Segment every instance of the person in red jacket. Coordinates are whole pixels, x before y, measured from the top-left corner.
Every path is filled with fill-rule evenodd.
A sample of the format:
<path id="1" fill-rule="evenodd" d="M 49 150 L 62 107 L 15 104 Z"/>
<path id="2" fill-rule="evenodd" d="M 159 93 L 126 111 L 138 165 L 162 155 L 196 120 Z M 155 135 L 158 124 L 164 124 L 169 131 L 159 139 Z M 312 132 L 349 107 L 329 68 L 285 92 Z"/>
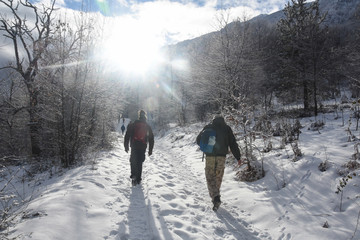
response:
<path id="1" fill-rule="evenodd" d="M 129 144 L 130 142 L 131 152 L 130 157 L 131 173 L 132 185 L 134 186 L 141 183 L 142 177 L 142 166 L 145 159 L 145 155 L 147 147 L 147 143 L 149 143 L 148 155 L 151 156 L 153 151 L 154 143 L 154 136 L 151 127 L 147 124 L 146 119 L 147 119 L 145 111 L 141 110 L 138 112 L 139 119 L 131 123 L 127 126 L 127 130 L 125 135 L 124 144 L 125 151 L 128 152 L 129 150 Z"/>
<path id="2" fill-rule="evenodd" d="M 211 198 L 214 205 L 212 210 L 216 211 L 219 207 L 221 203 L 220 196 L 220 189 L 224 172 L 226 156 L 229 151 L 229 147 L 234 156 L 237 160 L 239 165 L 241 164 L 241 156 L 239 148 L 232 130 L 225 122 L 224 118 L 220 115 L 216 115 L 211 124 L 206 125 L 197 137 L 196 141 L 199 146 L 200 144 L 201 134 L 205 129 L 210 128 L 214 129 L 216 132 L 216 142 L 212 153 L 206 153 L 205 173 L 209 194 Z"/>

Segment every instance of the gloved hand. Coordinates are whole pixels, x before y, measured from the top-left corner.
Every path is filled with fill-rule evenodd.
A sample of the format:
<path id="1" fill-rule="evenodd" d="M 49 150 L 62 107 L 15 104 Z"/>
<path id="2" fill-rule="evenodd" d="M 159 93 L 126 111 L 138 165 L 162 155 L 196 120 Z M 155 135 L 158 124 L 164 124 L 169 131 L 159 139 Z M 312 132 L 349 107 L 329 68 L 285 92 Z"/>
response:
<path id="1" fill-rule="evenodd" d="M 239 167 L 242 163 L 242 160 L 240 158 L 238 161 L 238 162 Z"/>
<path id="2" fill-rule="evenodd" d="M 152 154 L 152 150 L 149 150 L 148 153 L 149 156 L 153 155 Z"/>

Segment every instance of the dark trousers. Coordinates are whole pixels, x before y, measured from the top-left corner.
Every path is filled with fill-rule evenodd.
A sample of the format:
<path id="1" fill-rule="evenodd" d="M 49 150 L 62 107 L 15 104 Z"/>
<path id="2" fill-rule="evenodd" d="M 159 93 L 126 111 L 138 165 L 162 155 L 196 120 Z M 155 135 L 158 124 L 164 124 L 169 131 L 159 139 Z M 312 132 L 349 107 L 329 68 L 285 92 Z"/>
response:
<path id="1" fill-rule="evenodd" d="M 132 148 L 131 151 L 130 161 L 131 169 L 131 178 L 136 178 L 137 182 L 139 183 L 141 180 L 142 170 L 142 166 L 145 159 L 145 150 L 141 149 Z"/>

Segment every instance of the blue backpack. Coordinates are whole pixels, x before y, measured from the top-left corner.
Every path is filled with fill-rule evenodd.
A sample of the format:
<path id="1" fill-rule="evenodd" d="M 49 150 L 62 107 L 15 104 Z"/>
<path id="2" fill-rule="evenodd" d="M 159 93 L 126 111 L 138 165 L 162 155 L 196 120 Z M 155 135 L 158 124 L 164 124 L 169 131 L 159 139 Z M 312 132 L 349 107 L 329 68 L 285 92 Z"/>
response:
<path id="1" fill-rule="evenodd" d="M 199 147 L 200 145 L 200 150 L 204 152 L 205 153 L 213 153 L 213 149 L 216 142 L 216 132 L 214 129 L 210 128 L 207 128 L 202 131 L 200 139 L 200 142 Z"/>

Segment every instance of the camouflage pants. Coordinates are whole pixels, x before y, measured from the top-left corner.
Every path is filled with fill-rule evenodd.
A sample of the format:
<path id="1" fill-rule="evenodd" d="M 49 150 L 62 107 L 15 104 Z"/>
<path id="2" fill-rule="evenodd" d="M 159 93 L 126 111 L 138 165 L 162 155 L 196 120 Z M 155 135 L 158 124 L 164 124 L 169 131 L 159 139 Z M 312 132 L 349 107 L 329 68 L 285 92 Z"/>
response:
<path id="1" fill-rule="evenodd" d="M 224 173 L 225 165 L 225 157 L 221 156 L 206 156 L 205 174 L 207 182 L 207 185 L 210 197 L 211 197 L 213 201 L 215 196 L 220 196 L 220 189 Z"/>

